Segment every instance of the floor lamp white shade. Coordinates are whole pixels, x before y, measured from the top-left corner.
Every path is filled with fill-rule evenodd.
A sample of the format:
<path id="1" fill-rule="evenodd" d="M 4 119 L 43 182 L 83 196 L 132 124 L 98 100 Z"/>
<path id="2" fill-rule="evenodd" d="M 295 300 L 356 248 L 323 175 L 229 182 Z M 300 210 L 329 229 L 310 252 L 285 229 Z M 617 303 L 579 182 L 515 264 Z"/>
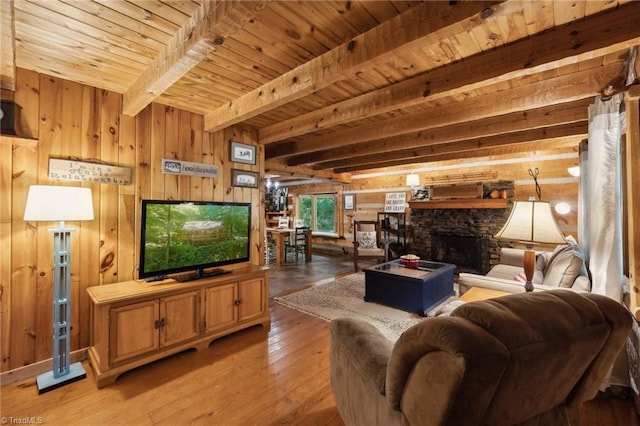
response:
<path id="1" fill-rule="evenodd" d="M 54 269 L 53 320 L 53 366 L 52 371 L 37 376 L 38 393 L 47 392 L 63 385 L 87 377 L 81 362 L 70 364 L 70 342 L 69 337 L 71 325 L 71 278 L 70 236 L 73 229 L 65 228 L 64 220 L 94 220 L 91 190 L 89 188 L 58 186 L 35 185 L 30 187 L 27 198 L 24 217 L 24 221 L 59 221 L 59 228 L 48 230 L 54 234 Z"/>
<path id="2" fill-rule="evenodd" d="M 531 281 L 533 276 L 535 264 L 535 255 L 533 251 L 533 245 L 536 243 L 555 244 L 567 243 L 553 216 L 552 210 L 549 202 L 530 200 L 526 201 L 515 201 L 510 215 L 502 229 L 495 236 L 496 239 L 519 241 L 524 243 L 527 249 L 524 254 L 524 269 L 526 278 L 525 291 L 533 291 L 533 285 Z"/>
<path id="3" fill-rule="evenodd" d="M 89 188 L 60 186 L 32 185 L 29 189 L 24 217 L 24 221 L 55 221 L 78 220 L 93 220 L 94 218 L 91 189 Z"/>

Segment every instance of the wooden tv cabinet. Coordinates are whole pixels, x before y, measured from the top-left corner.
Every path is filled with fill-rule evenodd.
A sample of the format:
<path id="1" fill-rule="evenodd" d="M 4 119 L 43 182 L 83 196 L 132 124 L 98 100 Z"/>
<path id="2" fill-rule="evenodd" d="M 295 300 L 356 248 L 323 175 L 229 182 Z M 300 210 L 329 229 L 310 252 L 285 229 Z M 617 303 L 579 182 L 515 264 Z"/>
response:
<path id="1" fill-rule="evenodd" d="M 223 275 L 186 282 L 178 282 L 171 279 L 150 283 L 143 281 L 130 281 L 87 288 L 91 305 L 90 312 L 90 347 L 88 351 L 89 362 L 94 370 L 98 389 L 111 384 L 124 372 L 189 348 L 204 349 L 216 338 L 259 324 L 270 328 L 270 319 L 268 301 L 268 268 L 252 266 Z"/>

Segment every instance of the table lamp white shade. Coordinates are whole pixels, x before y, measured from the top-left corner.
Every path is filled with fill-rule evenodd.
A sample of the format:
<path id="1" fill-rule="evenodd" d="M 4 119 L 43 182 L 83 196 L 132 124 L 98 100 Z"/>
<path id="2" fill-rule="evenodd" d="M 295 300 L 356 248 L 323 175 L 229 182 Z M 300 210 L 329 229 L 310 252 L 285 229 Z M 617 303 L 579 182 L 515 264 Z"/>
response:
<path id="1" fill-rule="evenodd" d="M 406 186 L 413 187 L 419 186 L 420 184 L 419 175 L 414 173 L 413 173 L 406 175 Z"/>
<path id="2" fill-rule="evenodd" d="M 93 220 L 94 216 L 91 189 L 80 187 L 33 185 L 29 189 L 24 216 L 24 221 L 54 221 Z"/>
<path id="3" fill-rule="evenodd" d="M 528 200 L 530 201 L 515 201 L 513 208 L 510 215 L 502 229 L 495 236 L 495 238 L 509 240 L 513 240 L 528 243 L 561 244 L 567 243 L 553 216 L 551 207 L 549 202 Z"/>
<path id="4" fill-rule="evenodd" d="M 515 201 L 513 208 L 510 215 L 502 229 L 495 236 L 495 238 L 507 240 L 515 240 L 525 243 L 526 249 L 523 256 L 523 267 L 526 280 L 524 287 L 527 292 L 531 292 L 534 288 L 532 282 L 534 274 L 535 262 L 535 254 L 533 250 L 533 243 L 561 244 L 567 243 L 555 220 L 552 213 L 551 207 L 549 202 L 530 200 L 528 201 Z"/>

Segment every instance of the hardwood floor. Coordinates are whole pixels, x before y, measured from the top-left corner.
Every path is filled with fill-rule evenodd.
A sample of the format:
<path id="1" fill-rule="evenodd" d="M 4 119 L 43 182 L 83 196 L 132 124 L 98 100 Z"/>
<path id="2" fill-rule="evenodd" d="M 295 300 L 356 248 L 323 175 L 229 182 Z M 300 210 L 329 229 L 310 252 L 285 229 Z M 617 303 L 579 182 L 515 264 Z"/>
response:
<path id="1" fill-rule="evenodd" d="M 1 415 L 4 423 L 41 423 L 49 425 L 275 425 L 343 425 L 336 408 L 329 383 L 329 340 L 328 323 L 271 302 L 272 323 L 270 331 L 260 326 L 251 328 L 215 341 L 205 350 L 184 352 L 123 374 L 113 385 L 97 390 L 91 367 L 84 363 L 88 378 L 38 396 L 35 379 L 26 379 L 1 388 Z M 585 411 L 584 426 L 639 425 L 628 401 L 615 400 L 613 404 L 608 401 L 597 401 Z M 308 267 L 299 266 L 307 271 L 296 281 L 281 270 L 271 273 L 271 281 L 284 280 L 278 286 L 280 292 L 289 292 L 323 277 L 329 267 L 318 268 L 315 276 Z M 317 259 L 317 265 L 333 262 L 329 259 Z M 343 266 L 334 266 L 337 273 L 342 273 Z M 341 264 L 345 259 L 339 258 L 335 264 Z"/>
<path id="2" fill-rule="evenodd" d="M 331 256 L 317 255 L 313 254 L 311 262 L 306 262 L 301 261 L 298 263 L 288 262 L 281 266 L 269 265 L 270 269 L 270 295 L 271 297 L 295 291 L 319 281 L 354 272 L 353 258 L 352 255 Z M 376 263 L 372 260 L 362 260 L 359 263 L 360 269 Z"/>
<path id="3" fill-rule="evenodd" d="M 2 389 L 2 416 L 15 419 L 36 418 L 49 425 L 155 425 L 212 424 L 236 425 L 255 424 L 303 424 L 338 425 L 343 424 L 335 407 L 329 384 L 328 371 L 328 328 L 326 322 L 272 303 L 272 324 L 270 332 L 259 326 L 219 339 L 202 351 L 187 351 L 121 375 L 115 383 L 97 391 L 91 368 L 85 363 L 88 378 L 38 396 L 34 378 L 9 385 Z"/>

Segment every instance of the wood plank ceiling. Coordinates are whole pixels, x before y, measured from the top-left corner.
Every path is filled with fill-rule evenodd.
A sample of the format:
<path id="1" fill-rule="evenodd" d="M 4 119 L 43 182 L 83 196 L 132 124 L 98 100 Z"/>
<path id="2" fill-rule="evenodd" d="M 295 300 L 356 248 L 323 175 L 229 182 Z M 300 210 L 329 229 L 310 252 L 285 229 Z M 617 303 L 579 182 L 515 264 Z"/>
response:
<path id="1" fill-rule="evenodd" d="M 214 131 L 238 122 L 258 128 L 261 143 L 266 144 L 266 170 L 283 175 L 348 179 L 348 173 L 382 167 L 484 156 L 514 155 L 547 148 L 575 147 L 587 134 L 587 106 L 596 94 L 621 75 L 630 47 L 640 44 L 640 2 L 624 1 L 411 1 L 230 1 L 15 0 L 2 2 L 3 88 L 12 84 L 11 68 L 5 65 L 14 61 L 4 42 L 15 33 L 15 66 L 122 93 L 124 114 L 135 115 L 152 101 L 205 115 L 205 130 Z"/>

